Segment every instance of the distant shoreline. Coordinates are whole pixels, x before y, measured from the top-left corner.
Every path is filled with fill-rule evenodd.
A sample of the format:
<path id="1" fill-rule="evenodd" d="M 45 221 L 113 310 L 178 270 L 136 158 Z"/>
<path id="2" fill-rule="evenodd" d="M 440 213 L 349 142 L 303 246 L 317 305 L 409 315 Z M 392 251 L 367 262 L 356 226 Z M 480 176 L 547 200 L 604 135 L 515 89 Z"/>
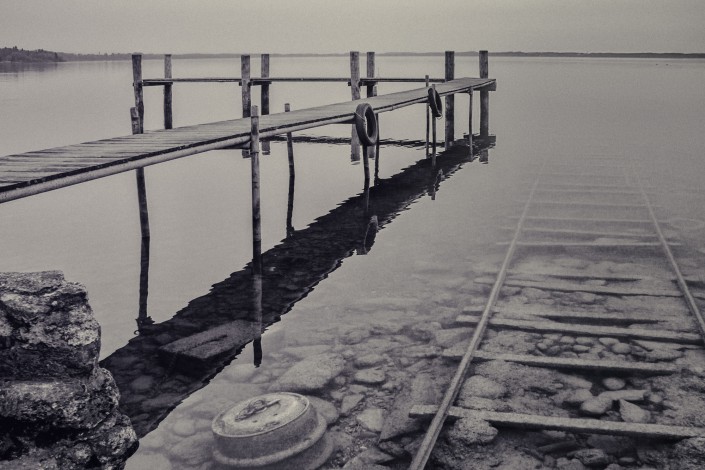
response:
<path id="1" fill-rule="evenodd" d="M 5 47 L 0 49 L 0 63 L 40 63 L 86 61 L 122 61 L 131 59 L 131 53 L 78 54 L 48 51 L 42 49 L 31 51 L 22 49 Z M 489 56 L 498 57 L 561 58 L 634 58 L 657 59 L 705 59 L 705 53 L 627 53 L 593 52 L 588 53 L 574 52 L 533 52 L 508 51 L 504 52 L 490 52 Z M 237 53 L 186 53 L 184 54 L 172 54 L 173 58 L 188 59 L 238 58 L 243 54 Z M 271 53 L 270 57 L 346 57 L 349 53 Z M 415 57 L 442 56 L 444 52 L 379 52 L 376 56 L 391 57 Z M 478 56 L 478 51 L 457 51 L 455 56 Z M 147 60 L 163 58 L 163 54 L 145 53 L 142 57 Z"/>

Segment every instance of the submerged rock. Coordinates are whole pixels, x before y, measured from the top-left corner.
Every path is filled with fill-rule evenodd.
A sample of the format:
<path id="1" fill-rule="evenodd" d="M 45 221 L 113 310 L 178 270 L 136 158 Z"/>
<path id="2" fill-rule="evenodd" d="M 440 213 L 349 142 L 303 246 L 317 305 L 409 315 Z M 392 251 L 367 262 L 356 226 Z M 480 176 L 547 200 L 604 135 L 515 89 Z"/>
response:
<path id="1" fill-rule="evenodd" d="M 291 367 L 275 382 L 270 386 L 270 390 L 275 391 L 314 392 L 323 388 L 333 379 L 341 373 L 345 366 L 345 360 L 341 357 L 334 353 L 324 353 L 309 357 Z"/>
<path id="2" fill-rule="evenodd" d="M 622 420 L 626 422 L 641 423 L 647 423 L 650 421 L 651 415 L 649 411 L 643 409 L 638 406 L 628 402 L 624 400 L 619 400 L 620 414 Z"/>
<path id="3" fill-rule="evenodd" d="M 506 388 L 502 385 L 488 378 L 478 375 L 473 375 L 465 381 L 459 393 L 459 398 L 464 399 L 470 397 L 478 397 L 492 399 L 498 398 L 506 393 Z"/>
<path id="4" fill-rule="evenodd" d="M 446 434 L 446 439 L 451 445 L 455 447 L 489 443 L 493 441 L 499 431 L 487 422 L 481 419 L 473 417 L 466 417 L 458 420 L 450 427 Z"/>
<path id="5" fill-rule="evenodd" d="M 377 408 L 369 408 L 366 409 L 356 417 L 357 422 L 364 428 L 369 431 L 376 433 L 381 431 L 383 427 L 384 419 L 384 410 Z"/>
<path id="6" fill-rule="evenodd" d="M 442 393 L 437 382 L 432 375 L 423 373 L 416 376 L 411 384 L 404 388 L 396 397 L 391 409 L 386 415 L 380 437 L 380 441 L 384 441 L 419 430 L 423 429 L 424 421 L 409 417 L 409 413 L 414 405 L 421 404 L 434 404 L 439 402 L 442 396 Z"/>

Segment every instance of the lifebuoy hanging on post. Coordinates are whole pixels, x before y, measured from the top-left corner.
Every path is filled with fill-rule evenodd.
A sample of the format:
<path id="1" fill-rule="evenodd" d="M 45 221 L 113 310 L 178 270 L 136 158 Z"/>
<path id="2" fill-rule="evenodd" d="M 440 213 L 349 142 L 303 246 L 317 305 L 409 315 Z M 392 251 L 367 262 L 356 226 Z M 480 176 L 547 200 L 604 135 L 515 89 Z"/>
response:
<path id="1" fill-rule="evenodd" d="M 354 119 L 356 131 L 361 143 L 365 146 L 375 145 L 378 135 L 376 117 L 373 108 L 367 103 L 361 103 L 356 107 Z"/>
<path id="2" fill-rule="evenodd" d="M 428 101 L 433 117 L 437 118 L 442 116 L 443 111 L 443 107 L 441 98 L 438 92 L 433 88 L 428 88 Z"/>

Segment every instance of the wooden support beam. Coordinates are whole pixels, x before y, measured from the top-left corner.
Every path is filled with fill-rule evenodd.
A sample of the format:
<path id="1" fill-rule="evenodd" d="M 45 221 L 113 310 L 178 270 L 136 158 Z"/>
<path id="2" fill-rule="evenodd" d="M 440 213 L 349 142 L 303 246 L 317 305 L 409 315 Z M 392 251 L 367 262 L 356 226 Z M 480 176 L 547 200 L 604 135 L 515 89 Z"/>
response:
<path id="1" fill-rule="evenodd" d="M 426 141 L 425 150 L 425 154 L 427 158 L 429 155 L 429 150 L 430 128 L 430 106 L 427 100 L 425 107 L 426 111 L 426 126 L 425 143 Z M 425 75 L 425 83 L 427 89 L 429 86 L 429 75 Z"/>
<path id="2" fill-rule="evenodd" d="M 682 367 L 676 364 L 668 363 L 654 363 L 618 360 L 570 358 L 500 353 L 492 353 L 484 351 L 476 351 L 473 357 L 473 361 L 487 361 L 500 360 L 535 367 L 574 370 L 583 370 L 607 373 L 657 375 L 668 375 L 681 372 Z M 463 350 L 454 347 L 446 350 L 442 353 L 442 357 L 451 360 L 460 360 L 463 356 Z"/>
<path id="3" fill-rule="evenodd" d="M 366 77 L 371 79 L 375 77 L 375 52 L 367 52 L 366 73 Z M 377 89 L 376 84 L 372 82 L 368 82 L 366 89 L 366 96 L 369 97 L 377 96 Z"/>
<path id="4" fill-rule="evenodd" d="M 485 136 L 489 135 L 489 91 L 483 88 L 480 92 L 480 135 Z M 484 50 L 479 52 L 479 66 L 480 78 L 489 78 L 488 59 L 488 51 Z"/>
<path id="5" fill-rule="evenodd" d="M 172 93 L 172 83 L 165 83 L 163 93 L 164 99 L 163 103 L 164 111 L 164 129 L 173 129 Z M 172 79 L 172 54 L 165 54 L 164 59 L 164 79 Z"/>
<path id="6" fill-rule="evenodd" d="M 444 147 L 449 148 L 454 143 L 454 119 L 455 115 L 454 106 L 454 95 L 449 95 L 445 97 L 445 128 Z M 445 51 L 445 81 L 452 81 L 455 77 L 455 58 L 454 51 Z"/>
<path id="7" fill-rule="evenodd" d="M 437 119 L 433 116 L 431 116 L 432 132 L 432 152 L 433 166 L 435 167 L 436 162 L 437 144 L 437 132 L 436 125 Z M 435 92 L 436 88 L 434 83 L 432 87 Z"/>
<path id="8" fill-rule="evenodd" d="M 541 241 L 527 241 L 525 242 L 518 242 L 518 246 L 537 247 L 582 247 L 605 248 L 618 248 L 622 247 L 627 248 L 644 248 L 660 246 L 660 244 L 656 242 L 641 242 L 619 241 L 602 241 L 580 242 L 558 241 L 549 241 L 545 242 Z M 501 246 L 505 246 L 510 242 L 498 242 L 497 244 Z M 679 246 L 681 243 L 671 243 L 671 245 Z"/>
<path id="9" fill-rule="evenodd" d="M 542 318 L 554 320 L 577 322 L 594 322 L 602 325 L 611 324 L 618 324 L 627 325 L 640 323 L 645 324 L 652 324 L 662 322 L 664 317 L 662 313 L 654 314 L 619 312 L 607 313 L 599 312 L 561 311 L 536 311 L 522 312 L 500 307 L 496 311 L 510 315 L 531 315 Z"/>
<path id="10" fill-rule="evenodd" d="M 638 288 L 627 286 L 602 286 L 555 281 L 537 281 L 514 279 L 507 279 L 504 285 L 512 287 L 533 288 L 544 290 L 549 290 L 563 292 L 586 292 L 605 295 L 622 295 L 645 296 L 670 297 L 681 297 L 682 293 L 677 289 Z M 495 281 L 489 277 L 486 281 L 487 284 L 491 284 Z M 479 279 L 475 281 L 482 283 L 486 280 Z"/>
<path id="11" fill-rule="evenodd" d="M 133 82 L 133 86 L 135 102 L 135 107 L 137 111 L 139 120 L 138 123 L 138 129 L 140 134 L 143 133 L 144 127 L 144 101 L 142 77 L 142 53 L 134 53 L 132 56 Z"/>
<path id="12" fill-rule="evenodd" d="M 261 241 L 260 190 L 259 146 L 260 142 L 259 131 L 259 115 L 257 106 L 253 106 L 251 111 L 251 134 L 250 143 L 251 175 L 252 199 L 252 221 L 253 243 L 253 259 L 252 263 L 254 276 L 261 276 L 262 272 Z"/>
<path id="13" fill-rule="evenodd" d="M 606 326 L 575 324 L 569 324 L 547 321 L 538 321 L 516 320 L 500 318 L 491 318 L 489 324 L 494 327 L 540 333 L 556 333 L 586 336 L 595 336 L 672 342 L 679 344 L 692 344 L 697 345 L 702 344 L 702 339 L 699 334 L 686 333 L 675 331 L 642 329 L 638 328 L 626 328 Z M 461 315 L 456 318 L 456 322 L 460 324 L 478 324 L 480 316 L 470 315 Z"/>
<path id="14" fill-rule="evenodd" d="M 361 98 L 360 91 L 360 72 L 359 51 L 350 51 L 350 72 L 351 90 L 352 100 L 357 100 Z"/>
<path id="15" fill-rule="evenodd" d="M 262 82 L 261 87 L 261 112 L 262 116 L 270 114 L 270 84 L 266 82 Z M 269 78 L 270 72 L 270 54 L 261 54 L 261 78 Z"/>
<path id="16" fill-rule="evenodd" d="M 287 237 L 292 236 L 294 232 L 293 221 L 292 223 L 293 214 L 295 187 L 295 165 L 293 149 L 293 143 L 292 132 L 286 133 L 289 174 L 289 180 L 288 195 L 287 208 L 286 231 Z M 285 103 L 285 112 L 290 112 L 290 103 Z"/>
<path id="17" fill-rule="evenodd" d="M 241 55 L 241 80 L 242 102 L 242 118 L 251 117 L 251 102 L 250 61 L 250 55 Z"/>
<path id="18" fill-rule="evenodd" d="M 350 51 L 350 78 L 351 94 L 352 100 L 358 100 L 361 98 L 360 91 L 360 72 L 359 51 Z M 360 161 L 360 142 L 354 124 L 351 127 L 351 161 Z"/>
<path id="19" fill-rule="evenodd" d="M 468 108 L 469 112 L 468 119 L 468 142 L 470 155 L 471 159 L 473 155 L 473 91 L 471 88 L 468 92 L 469 101 Z"/>
<path id="20" fill-rule="evenodd" d="M 473 410 L 457 407 L 451 407 L 447 416 L 456 419 L 470 417 L 487 421 L 495 426 L 516 428 L 532 430 L 552 430 L 583 434 L 602 434 L 628 436 L 638 438 L 669 439 L 675 440 L 698 437 L 705 437 L 705 429 L 696 427 L 608 421 L 585 418 L 568 418 L 514 413 Z M 410 417 L 417 418 L 432 418 L 439 408 L 434 405 L 417 405 L 410 410 Z"/>

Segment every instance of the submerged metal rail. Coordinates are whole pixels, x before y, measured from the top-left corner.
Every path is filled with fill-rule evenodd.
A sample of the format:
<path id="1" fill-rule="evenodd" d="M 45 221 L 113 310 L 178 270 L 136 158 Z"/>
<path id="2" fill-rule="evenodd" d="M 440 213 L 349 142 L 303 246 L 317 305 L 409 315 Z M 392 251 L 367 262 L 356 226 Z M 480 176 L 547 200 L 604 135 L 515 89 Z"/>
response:
<path id="1" fill-rule="evenodd" d="M 693 437 L 705 437 L 705 428 L 647 423 L 619 422 L 605 422 L 597 419 L 559 418 L 510 412 L 505 413 L 491 412 L 460 408 L 453 406 L 473 360 L 502 360 L 535 367 L 625 373 L 644 373 L 651 375 L 680 373 L 684 366 L 679 364 L 658 364 L 636 361 L 551 357 L 528 354 L 500 354 L 477 351 L 488 326 L 532 332 L 553 332 L 594 336 L 620 337 L 624 340 L 651 338 L 658 341 L 705 345 L 705 320 L 695 300 L 700 294 L 693 295 L 672 251 L 670 246 L 679 244 L 667 241 L 654 211 L 654 207 L 640 179 L 636 175 L 637 187 L 629 194 L 641 195 L 644 201 L 639 207 L 648 211 L 650 217 L 631 221 L 608 216 L 601 218 L 553 217 L 528 216 L 529 207 L 533 204 L 540 206 L 546 202 L 534 200 L 534 193 L 541 191 L 537 186 L 543 174 L 539 171 L 517 222 L 515 232 L 480 317 L 462 314 L 456 319 L 459 324 L 476 326 L 469 345 L 463 353 L 459 347 L 444 351 L 443 357 L 461 360 L 440 405 L 415 405 L 410 412 L 411 417 L 432 419 L 418 450 L 408 469 L 423 470 L 429 460 L 446 418 L 477 417 L 497 426 L 507 426 L 525 429 L 551 429 L 579 433 L 590 433 L 678 439 Z M 543 281 L 507 281 L 509 267 L 518 246 L 602 246 L 594 243 L 548 242 L 544 244 L 519 241 L 526 220 L 551 221 L 596 221 L 616 223 L 633 222 L 652 225 L 659 242 L 649 244 L 629 242 L 630 237 L 645 237 L 644 233 L 608 233 L 604 235 L 624 236 L 622 243 L 613 245 L 641 249 L 646 246 L 661 247 L 675 275 L 667 275 L 665 279 L 677 282 L 678 290 L 648 289 L 620 286 L 591 286 L 578 283 Z M 698 334 L 638 328 L 595 327 L 590 324 L 552 322 L 563 314 L 539 315 L 536 320 L 491 319 L 493 313 L 499 311 L 495 305 L 503 285 L 528 286 L 550 291 L 567 292 L 591 292 L 612 295 L 642 295 L 683 297 L 688 309 L 698 322 Z M 560 236 L 603 236 L 599 231 L 564 230 L 548 227 L 540 228 L 525 230 L 532 233 L 552 232 Z M 614 210 L 624 205 L 607 203 L 561 202 L 579 208 L 595 205 Z M 651 317 L 630 315 L 630 323 L 651 322 Z M 640 276 L 617 276 L 617 281 L 640 281 Z M 565 320 L 588 318 L 587 313 L 566 315 Z M 609 278 L 610 274 L 585 273 L 588 278 Z M 568 279 L 582 276 L 577 272 L 567 274 Z M 597 315 L 604 318 L 621 320 L 619 316 Z M 620 167 L 627 182 L 630 178 L 626 173 L 626 167 Z M 548 201 L 547 206 L 551 207 L 554 201 Z M 595 189 L 585 189 L 588 194 Z"/>
<path id="2" fill-rule="evenodd" d="M 481 341 L 492 314 L 502 286 L 505 280 L 510 263 L 516 249 L 520 234 L 540 178 L 537 177 L 531 189 L 521 215 L 517 223 L 516 231 L 507 251 L 503 262 L 470 343 L 462 359 L 437 411 L 409 468 L 411 470 L 423 470 L 431 454 L 446 418 L 459 392 L 470 364 Z"/>

